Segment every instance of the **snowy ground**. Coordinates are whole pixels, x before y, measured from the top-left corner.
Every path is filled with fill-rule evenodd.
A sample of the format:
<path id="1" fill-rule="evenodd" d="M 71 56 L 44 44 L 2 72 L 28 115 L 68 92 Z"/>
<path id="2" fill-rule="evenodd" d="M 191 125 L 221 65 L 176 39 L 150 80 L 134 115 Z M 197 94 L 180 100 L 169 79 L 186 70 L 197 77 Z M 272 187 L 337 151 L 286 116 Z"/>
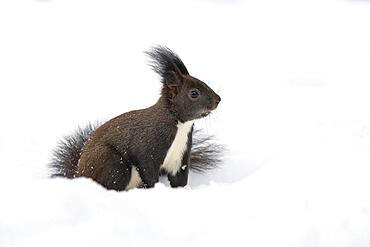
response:
<path id="1" fill-rule="evenodd" d="M 239 246 L 370 247 L 370 2 L 343 0 L 245 0 L 152 1 L 86 0 L 1 0 L 0 5 L 0 197 L 0 246 Z M 160 85 L 156 76 L 148 67 L 142 51 L 154 44 L 167 45 L 181 55 L 191 74 L 209 83 L 222 97 L 221 105 L 215 114 L 197 124 L 218 135 L 221 142 L 228 145 L 229 151 L 223 167 L 206 175 L 191 174 L 189 187 L 182 189 L 173 189 L 159 183 L 155 189 L 120 192 L 108 191 L 87 179 L 70 180 L 46 178 L 46 165 L 57 139 L 91 120 L 106 120 L 128 110 L 146 107 L 154 103 L 158 95 Z"/>

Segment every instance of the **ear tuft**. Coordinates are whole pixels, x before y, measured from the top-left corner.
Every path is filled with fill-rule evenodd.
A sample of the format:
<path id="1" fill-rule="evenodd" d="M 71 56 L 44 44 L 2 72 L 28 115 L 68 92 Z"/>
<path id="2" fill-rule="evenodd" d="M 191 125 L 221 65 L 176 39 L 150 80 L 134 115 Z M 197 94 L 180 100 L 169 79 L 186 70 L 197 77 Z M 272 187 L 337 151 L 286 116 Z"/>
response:
<path id="1" fill-rule="evenodd" d="M 159 74 L 162 78 L 164 81 L 167 74 L 170 73 L 174 72 L 178 74 L 179 75 L 189 75 L 188 71 L 181 59 L 180 59 L 178 55 L 168 48 L 164 46 L 153 46 L 149 51 L 145 52 L 149 57 L 150 59 L 149 64 L 155 72 Z"/>

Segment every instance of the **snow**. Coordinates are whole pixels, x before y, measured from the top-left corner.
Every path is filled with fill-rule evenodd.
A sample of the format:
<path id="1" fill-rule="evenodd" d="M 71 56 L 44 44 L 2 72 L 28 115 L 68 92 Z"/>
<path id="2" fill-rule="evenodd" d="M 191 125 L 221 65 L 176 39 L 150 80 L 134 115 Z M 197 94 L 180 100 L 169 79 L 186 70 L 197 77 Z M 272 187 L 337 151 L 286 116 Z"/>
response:
<path id="1" fill-rule="evenodd" d="M 2 0 L 0 4 L 0 106 L 1 110 L 0 133 L 0 246 L 204 246 L 263 246 L 370 247 L 370 69 L 370 3 L 366 1 L 334 0 L 288 0 L 180 1 L 56 0 L 20 1 Z M 222 167 L 205 175 L 191 174 L 187 188 L 171 189 L 165 180 L 153 189 L 122 192 L 108 191 L 88 179 L 47 179 L 46 165 L 59 138 L 89 121 L 103 121 L 129 110 L 147 107 L 155 102 L 159 93 L 158 77 L 148 68 L 143 51 L 153 44 L 167 45 L 182 57 L 191 74 L 206 82 L 220 94 L 222 100 L 216 112 L 206 119 L 197 121 L 196 125 L 216 134 L 221 142 L 228 145 L 228 153 Z"/>

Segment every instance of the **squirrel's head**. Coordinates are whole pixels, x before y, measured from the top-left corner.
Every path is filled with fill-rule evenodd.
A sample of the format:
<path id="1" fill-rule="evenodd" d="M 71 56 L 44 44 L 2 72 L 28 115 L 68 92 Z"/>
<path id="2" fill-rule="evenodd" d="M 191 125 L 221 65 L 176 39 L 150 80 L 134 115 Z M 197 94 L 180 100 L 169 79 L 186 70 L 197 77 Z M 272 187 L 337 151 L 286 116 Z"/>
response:
<path id="1" fill-rule="evenodd" d="M 162 95 L 168 103 L 170 109 L 176 116 L 179 120 L 183 122 L 196 119 L 207 116 L 210 112 L 216 108 L 221 100 L 220 96 L 215 93 L 207 84 L 194 77 L 190 76 L 185 66 L 179 57 L 167 47 L 157 46 L 145 53 L 151 57 L 151 65 L 154 71 L 160 75 L 162 79 Z"/>

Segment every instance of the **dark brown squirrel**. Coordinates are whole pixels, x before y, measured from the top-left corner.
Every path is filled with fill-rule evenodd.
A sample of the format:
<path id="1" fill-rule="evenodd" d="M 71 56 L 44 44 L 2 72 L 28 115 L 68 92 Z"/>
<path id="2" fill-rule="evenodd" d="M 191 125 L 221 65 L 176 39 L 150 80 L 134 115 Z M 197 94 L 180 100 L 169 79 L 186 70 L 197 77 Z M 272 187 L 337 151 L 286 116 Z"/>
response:
<path id="1" fill-rule="evenodd" d="M 158 182 L 160 175 L 166 174 L 172 187 L 186 186 L 188 179 L 189 169 L 203 171 L 215 167 L 220 160 L 223 146 L 208 141 L 212 137 L 200 137 L 196 135 L 193 140 L 193 124 L 195 120 L 206 116 L 217 107 L 221 99 L 208 85 L 196 78 L 191 76 L 179 56 L 165 46 L 156 46 L 145 53 L 151 58 L 151 68 L 160 75 L 162 84 L 161 95 L 157 103 L 146 109 L 136 110 L 125 113 L 112 119 L 98 127 L 90 124 L 84 128 L 80 128 L 72 135 L 64 138 L 54 152 L 54 156 L 50 165 L 52 177 L 65 177 L 69 178 L 84 177 L 91 178 L 106 188 L 120 191 L 138 187 L 145 188 L 151 188 Z"/>

